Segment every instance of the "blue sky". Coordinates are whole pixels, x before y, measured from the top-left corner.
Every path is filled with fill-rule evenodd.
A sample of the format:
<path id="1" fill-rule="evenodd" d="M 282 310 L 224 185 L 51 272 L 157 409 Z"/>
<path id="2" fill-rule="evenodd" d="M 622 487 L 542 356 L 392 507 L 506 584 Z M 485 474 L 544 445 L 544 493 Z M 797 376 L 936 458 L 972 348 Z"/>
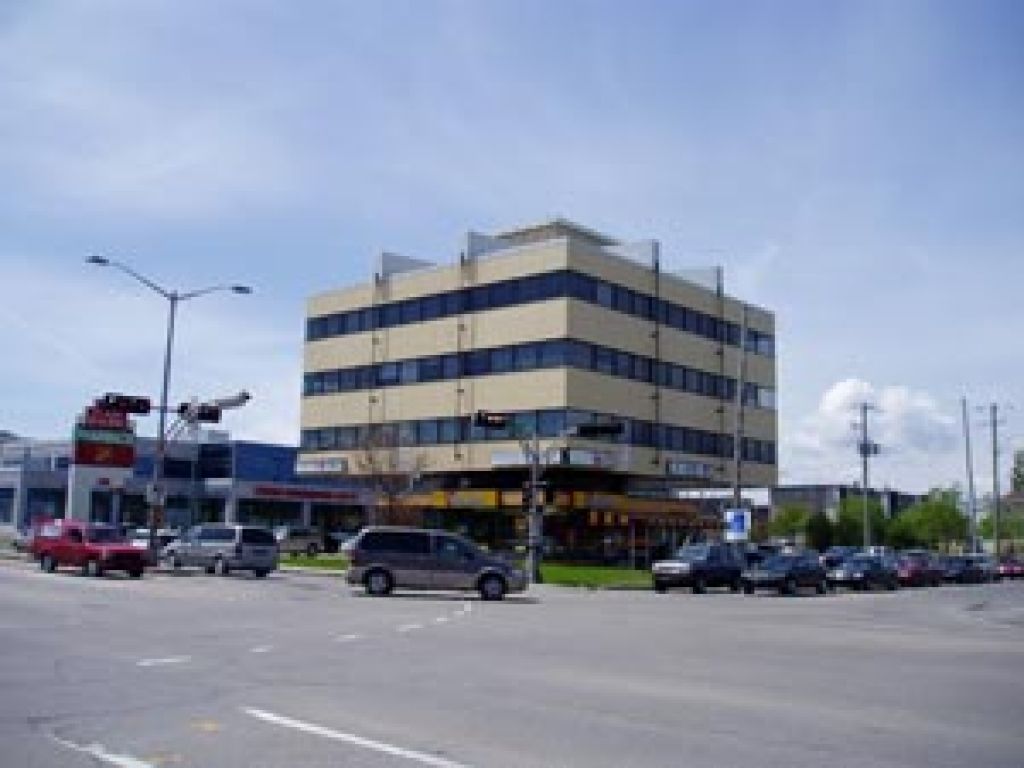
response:
<path id="1" fill-rule="evenodd" d="M 157 392 L 164 320 L 160 303 L 118 275 L 83 265 L 93 251 L 120 258 L 173 287 L 245 280 L 258 289 L 253 297 L 214 296 L 183 308 L 172 390 L 177 398 L 251 389 L 256 400 L 227 423 L 239 436 L 296 440 L 303 299 L 310 293 L 364 279 L 381 248 L 445 262 L 469 227 L 486 232 L 559 214 L 625 239 L 658 238 L 671 267 L 725 265 L 728 290 L 777 311 L 783 482 L 857 478 L 850 438 L 851 405 L 862 396 L 879 401 L 878 436 L 887 449 L 874 466 L 879 481 L 914 490 L 963 479 L 958 397 L 1008 404 L 1004 450 L 1021 443 L 1024 365 L 1018 358 L 1020 284 L 1024 283 L 1024 6 L 1016 2 L 379 2 L 6 2 L 0 10 L 0 305 L 0 427 L 39 437 L 64 436 L 82 403 L 107 388 Z M 978 481 L 987 488 L 991 465 L 979 430 Z"/>

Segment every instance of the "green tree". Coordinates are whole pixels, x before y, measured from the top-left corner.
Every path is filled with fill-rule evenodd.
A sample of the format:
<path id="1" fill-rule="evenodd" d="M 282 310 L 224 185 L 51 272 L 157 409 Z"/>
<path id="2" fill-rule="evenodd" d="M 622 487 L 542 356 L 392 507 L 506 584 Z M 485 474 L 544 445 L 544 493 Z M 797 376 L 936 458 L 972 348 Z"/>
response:
<path id="1" fill-rule="evenodd" d="M 838 545 L 853 546 L 863 546 L 863 511 L 862 500 L 858 494 L 841 500 L 833 537 L 834 543 Z M 885 532 L 887 523 L 879 500 L 868 498 L 868 513 L 872 544 L 878 544 L 885 541 Z"/>
<path id="2" fill-rule="evenodd" d="M 1012 480 L 1012 488 L 1015 493 L 1019 493 L 1024 492 L 1024 450 L 1020 450 L 1015 453 Z"/>
<path id="3" fill-rule="evenodd" d="M 808 513 L 805 507 L 801 505 L 782 505 L 766 529 L 770 536 L 790 539 L 794 539 L 805 531 L 808 517 Z"/>
<path id="4" fill-rule="evenodd" d="M 828 549 L 833 544 L 834 532 L 834 527 L 830 520 L 823 514 L 818 513 L 808 517 L 805 526 L 805 533 L 807 545 L 820 551 Z"/>
<path id="5" fill-rule="evenodd" d="M 911 548 L 927 545 L 918 536 L 915 527 L 910 519 L 904 514 L 889 523 L 887 527 L 885 540 L 887 545 L 899 549 Z"/>
<path id="6" fill-rule="evenodd" d="M 1000 539 L 1024 539 L 1024 510 L 1009 510 L 1002 506 L 1000 513 Z M 982 538 L 991 539 L 994 535 L 994 521 L 991 514 L 981 520 L 978 525 L 979 534 Z"/>
<path id="7" fill-rule="evenodd" d="M 904 511 L 900 518 L 900 526 L 908 531 L 920 543 L 932 548 L 947 547 L 954 542 L 963 541 L 967 538 L 968 522 L 960 510 L 955 491 L 935 490 L 924 500 Z"/>

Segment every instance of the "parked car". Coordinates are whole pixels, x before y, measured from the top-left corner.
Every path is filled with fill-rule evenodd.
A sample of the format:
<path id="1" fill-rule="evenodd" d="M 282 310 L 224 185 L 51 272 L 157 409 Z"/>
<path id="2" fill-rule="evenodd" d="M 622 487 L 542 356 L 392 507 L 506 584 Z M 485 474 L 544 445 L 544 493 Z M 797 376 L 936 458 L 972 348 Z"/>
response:
<path id="1" fill-rule="evenodd" d="M 333 530 L 329 530 L 324 538 L 324 552 L 333 554 L 339 552 L 344 545 L 358 534 L 358 531 L 349 531 L 338 529 Z"/>
<path id="2" fill-rule="evenodd" d="M 870 590 L 876 588 L 894 590 L 899 586 L 899 578 L 896 571 L 889 567 L 882 558 L 859 554 L 847 559 L 828 572 L 828 582 L 833 588 L 844 587 L 856 590 Z"/>
<path id="3" fill-rule="evenodd" d="M 134 578 L 142 577 L 146 565 L 144 553 L 129 545 L 117 528 L 105 525 L 89 524 L 80 521 L 56 520 L 41 526 L 30 544 L 31 555 L 39 561 L 42 571 L 51 572 L 64 565 L 80 567 L 85 575 L 99 576 L 108 571 L 124 571 Z"/>
<path id="4" fill-rule="evenodd" d="M 910 586 L 940 586 L 943 581 L 943 568 L 940 559 L 931 553 L 923 550 L 908 550 L 900 554 L 897 563 L 897 574 L 901 585 Z"/>
<path id="5" fill-rule="evenodd" d="M 262 526 L 209 524 L 192 528 L 185 535 L 166 546 L 161 554 L 161 559 L 175 569 L 191 566 L 203 567 L 210 574 L 226 575 L 233 570 L 248 570 L 258 577 L 264 577 L 278 567 L 278 546 L 272 531 Z"/>
<path id="6" fill-rule="evenodd" d="M 159 529 L 156 533 L 155 555 L 149 555 L 150 528 L 137 528 L 129 531 L 127 536 L 128 544 L 147 554 L 147 565 L 154 566 L 159 558 L 159 554 L 166 546 L 179 537 L 179 533 L 171 529 Z"/>
<path id="7" fill-rule="evenodd" d="M 319 528 L 313 527 L 283 525 L 275 528 L 274 533 L 280 553 L 295 556 L 302 554 L 311 557 L 315 557 L 325 550 L 323 537 Z"/>
<path id="8" fill-rule="evenodd" d="M 1004 556 L 1000 561 L 998 566 L 1000 577 L 1013 579 L 1024 577 L 1024 561 L 1013 556 Z"/>
<path id="9" fill-rule="evenodd" d="M 484 600 L 502 600 L 507 593 L 524 591 L 527 586 L 527 574 L 509 562 L 486 552 L 464 537 L 444 531 L 401 527 L 366 527 L 343 547 L 350 561 L 347 577 L 349 585 L 363 585 L 369 595 L 384 596 L 396 588 L 453 590 L 476 590 Z"/>
<path id="10" fill-rule="evenodd" d="M 12 540 L 11 545 L 16 552 L 22 553 L 26 553 L 30 550 L 32 541 L 35 535 L 35 530 L 30 528 L 26 529 L 17 529 Z"/>
<path id="11" fill-rule="evenodd" d="M 778 554 L 766 560 L 754 568 L 744 571 L 741 577 L 742 590 L 747 594 L 752 594 L 758 589 L 773 589 L 782 594 L 796 594 L 800 587 L 814 587 L 819 594 L 825 594 L 828 585 L 826 572 L 819 562 L 817 553 L 807 552 Z"/>
<path id="12" fill-rule="evenodd" d="M 853 546 L 831 546 L 819 558 L 821 563 L 826 570 L 830 570 L 838 567 L 841 563 L 854 555 L 858 553 L 858 548 Z"/>
<path id="13" fill-rule="evenodd" d="M 943 558 L 942 562 L 943 568 L 943 578 L 945 582 L 959 583 L 961 584 L 980 583 L 984 581 L 984 575 L 981 569 L 969 556 L 961 555 L 951 555 Z"/>
<path id="14" fill-rule="evenodd" d="M 1001 581 L 1001 576 L 994 556 L 986 554 L 979 553 L 975 554 L 967 555 L 971 562 L 981 572 L 981 581 L 986 582 Z"/>
<path id="15" fill-rule="evenodd" d="M 671 557 L 654 563 L 652 567 L 653 589 L 658 592 L 664 592 L 671 587 L 688 587 L 696 594 L 703 593 L 709 587 L 728 587 L 735 592 L 740 589 L 743 564 L 733 547 L 727 544 L 715 543 L 685 545 L 676 550 Z"/>

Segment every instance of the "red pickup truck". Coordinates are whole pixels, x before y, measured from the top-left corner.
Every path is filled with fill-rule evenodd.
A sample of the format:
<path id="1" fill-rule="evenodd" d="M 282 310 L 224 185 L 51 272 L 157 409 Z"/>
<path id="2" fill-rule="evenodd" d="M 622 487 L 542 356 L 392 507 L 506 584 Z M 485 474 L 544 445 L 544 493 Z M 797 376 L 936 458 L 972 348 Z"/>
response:
<path id="1" fill-rule="evenodd" d="M 79 521 L 55 520 L 40 526 L 30 546 L 31 555 L 39 562 L 43 571 L 52 572 L 62 565 L 80 567 L 85 575 L 100 576 L 106 571 L 124 571 L 134 578 L 142 577 L 145 569 L 145 551 L 133 547 L 124 540 L 118 529 L 112 526 L 88 524 Z"/>

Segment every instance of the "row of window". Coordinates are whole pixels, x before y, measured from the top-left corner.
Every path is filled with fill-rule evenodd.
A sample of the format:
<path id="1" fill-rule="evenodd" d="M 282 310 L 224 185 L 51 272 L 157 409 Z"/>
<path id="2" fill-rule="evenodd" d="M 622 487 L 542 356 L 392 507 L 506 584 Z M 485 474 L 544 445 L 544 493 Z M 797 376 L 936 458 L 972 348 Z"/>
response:
<path id="1" fill-rule="evenodd" d="M 311 318 L 307 320 L 306 337 L 307 341 L 416 323 L 447 317 L 557 298 L 574 298 L 734 346 L 739 346 L 741 333 L 739 325 L 693 309 L 571 270 L 561 270 L 526 277 Z M 748 351 L 772 357 L 774 353 L 774 337 L 748 328 L 746 342 Z"/>
<path id="2" fill-rule="evenodd" d="M 306 374 L 303 385 L 304 395 L 310 396 L 408 384 L 558 367 L 570 367 L 653 384 L 663 387 L 729 401 L 736 397 L 736 379 L 580 341 L 562 339 L 424 357 Z M 774 389 L 747 382 L 744 387 L 744 402 L 748 405 L 772 409 L 776 406 Z"/>
<path id="3" fill-rule="evenodd" d="M 550 409 L 509 413 L 507 425 L 501 428 L 477 426 L 468 416 L 310 429 L 302 430 L 302 451 L 332 450 L 361 450 L 394 446 L 411 447 L 513 439 L 529 436 L 536 432 L 541 438 L 557 438 L 579 424 L 621 422 L 624 428 L 620 436 L 599 438 L 603 442 L 628 444 L 720 458 L 733 458 L 734 437 L 729 435 L 574 409 Z M 744 437 L 743 444 L 743 461 L 771 464 L 776 462 L 775 442 Z"/>

